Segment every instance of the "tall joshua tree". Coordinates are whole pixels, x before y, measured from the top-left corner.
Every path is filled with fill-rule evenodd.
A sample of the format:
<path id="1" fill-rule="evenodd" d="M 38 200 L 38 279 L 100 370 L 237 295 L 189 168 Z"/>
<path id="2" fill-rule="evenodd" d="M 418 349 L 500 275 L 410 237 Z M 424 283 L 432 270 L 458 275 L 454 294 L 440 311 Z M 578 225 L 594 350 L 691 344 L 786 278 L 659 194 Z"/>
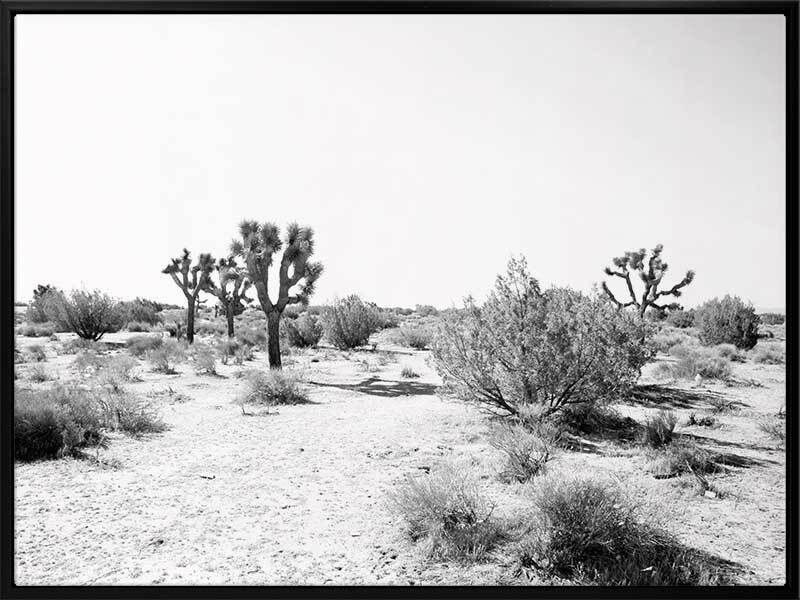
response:
<path id="1" fill-rule="evenodd" d="M 241 239 L 232 241 L 231 249 L 232 255 L 241 257 L 244 261 L 249 279 L 256 290 L 259 301 L 267 319 L 268 354 L 270 368 L 281 369 L 279 334 L 280 317 L 288 304 L 307 304 L 314 290 L 315 283 L 323 271 L 322 263 L 311 262 L 310 258 L 314 252 L 313 230 L 308 227 L 301 227 L 294 223 L 287 225 L 285 238 L 281 241 L 279 228 L 271 223 L 259 223 L 255 221 L 243 221 L 239 226 Z M 270 298 L 268 292 L 269 267 L 273 264 L 273 256 L 285 246 L 278 271 L 277 297 L 274 303 Z M 291 289 L 299 283 L 299 287 L 295 293 L 290 295 Z"/>
<path id="2" fill-rule="evenodd" d="M 206 291 L 217 297 L 226 317 L 228 338 L 234 336 L 234 316 L 243 313 L 246 304 L 252 300 L 245 294 L 252 285 L 245 271 L 240 268 L 232 256 L 227 259 L 223 258 L 218 260 L 215 266 L 218 274 L 219 282 L 217 286 L 209 277 Z"/>
<path id="3" fill-rule="evenodd" d="M 648 259 L 647 252 L 644 248 L 637 251 L 627 252 L 623 255 L 612 260 L 614 268 L 606 267 L 604 272 L 610 276 L 618 277 L 624 280 L 631 300 L 626 302 L 619 301 L 609 288 L 606 282 L 602 282 L 602 288 L 607 296 L 618 308 L 635 307 L 640 316 L 644 316 L 648 308 L 653 308 L 659 310 L 681 310 L 681 305 L 676 302 L 665 305 L 656 303 L 659 299 L 671 296 L 677 298 L 681 296 L 681 289 L 693 282 L 695 271 L 689 270 L 681 281 L 670 288 L 659 291 L 662 279 L 668 268 L 667 263 L 663 262 L 661 256 L 663 245 L 659 244 L 651 251 Z M 638 297 L 632 282 L 632 276 L 636 272 L 644 285 L 644 289 Z"/>
<path id="4" fill-rule="evenodd" d="M 163 269 L 162 273 L 170 275 L 173 280 L 183 293 L 187 301 L 187 312 L 186 335 L 188 343 L 193 343 L 194 337 L 194 323 L 199 293 L 208 287 L 208 283 L 214 268 L 214 260 L 209 253 L 201 253 L 195 265 L 191 264 L 190 252 L 185 248 L 181 257 L 171 259 L 171 263 Z"/>

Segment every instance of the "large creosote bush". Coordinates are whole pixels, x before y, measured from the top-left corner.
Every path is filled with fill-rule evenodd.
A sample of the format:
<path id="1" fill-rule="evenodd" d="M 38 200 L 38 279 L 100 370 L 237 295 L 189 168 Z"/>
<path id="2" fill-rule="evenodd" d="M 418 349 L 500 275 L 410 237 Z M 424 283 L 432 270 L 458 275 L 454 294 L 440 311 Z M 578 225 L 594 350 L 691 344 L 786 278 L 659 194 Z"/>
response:
<path id="1" fill-rule="evenodd" d="M 706 345 L 715 345 L 725 343 L 734 344 L 737 348 L 749 349 L 755 346 L 758 340 L 758 328 L 760 319 L 751 303 L 745 303 L 740 297 L 727 295 L 721 299 L 715 298 L 707 302 L 697 310 L 695 324 L 698 328 L 701 342 Z"/>
<path id="2" fill-rule="evenodd" d="M 630 388 L 638 377 L 641 368 L 653 354 L 645 340 L 650 327 L 634 314 L 618 310 L 603 299 L 588 296 L 568 288 L 552 288 L 542 292 L 538 283 L 529 273 L 524 259 L 509 262 L 507 275 L 498 277 L 495 287 L 483 306 L 468 297 L 464 309 L 444 315 L 432 349 L 435 367 L 443 379 L 445 391 L 463 399 L 515 414 L 525 405 L 537 405 L 545 417 L 570 404 L 611 400 Z"/>
<path id="3" fill-rule="evenodd" d="M 124 315 L 119 303 L 112 297 L 98 290 L 91 291 L 83 290 L 73 290 L 68 296 L 59 293 L 49 295 L 50 299 L 46 306 L 50 320 L 59 323 L 64 324 L 81 338 L 94 341 L 101 339 L 107 333 L 119 331 L 124 323 Z"/>
<path id="4" fill-rule="evenodd" d="M 350 295 L 342 299 L 336 299 L 331 306 L 324 311 L 322 319 L 326 337 L 331 344 L 339 349 L 352 349 L 366 344 L 371 334 L 379 330 L 381 326 L 381 317 L 379 309 L 373 303 L 365 303 L 356 295 Z"/>

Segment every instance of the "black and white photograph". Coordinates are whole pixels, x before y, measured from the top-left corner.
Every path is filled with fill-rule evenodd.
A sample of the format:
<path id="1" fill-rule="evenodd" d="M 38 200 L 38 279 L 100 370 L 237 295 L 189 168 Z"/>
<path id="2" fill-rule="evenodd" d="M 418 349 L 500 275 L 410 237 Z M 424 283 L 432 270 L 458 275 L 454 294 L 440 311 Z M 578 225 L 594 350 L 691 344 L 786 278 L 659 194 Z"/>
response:
<path id="1" fill-rule="evenodd" d="M 11 585 L 17 595 L 35 586 L 137 586 L 769 586 L 777 598 L 797 593 L 792 447 L 796 455 L 796 188 L 786 189 L 796 165 L 796 94 L 797 42 L 782 11 L 631 13 L 526 12 L 380 11 L 128 12 L 26 11 L 14 15 L 11 66 L 13 162 L 3 162 L 9 251 L 4 286 L 5 423 L 10 511 Z"/>

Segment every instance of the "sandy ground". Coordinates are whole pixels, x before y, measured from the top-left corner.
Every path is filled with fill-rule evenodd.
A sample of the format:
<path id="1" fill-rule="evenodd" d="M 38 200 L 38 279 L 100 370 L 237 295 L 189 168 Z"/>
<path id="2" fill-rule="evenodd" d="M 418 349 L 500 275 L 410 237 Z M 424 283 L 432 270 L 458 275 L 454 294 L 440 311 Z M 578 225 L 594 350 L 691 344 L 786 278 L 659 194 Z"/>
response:
<path id="1" fill-rule="evenodd" d="M 306 376 L 311 404 L 271 409 L 249 407 L 246 416 L 235 402 L 243 383 L 233 375 L 243 367 L 221 366 L 221 377 L 197 376 L 184 364 L 179 375 L 155 375 L 142 363 L 143 382 L 128 385 L 135 393 L 156 393 L 169 431 L 137 438 L 114 434 L 108 449 L 97 454 L 106 464 L 71 458 L 15 466 L 15 576 L 17 585 L 155 584 L 202 585 L 337 584 L 489 584 L 507 581 L 509 566 L 502 555 L 480 564 L 427 563 L 406 537 L 387 497 L 407 475 L 419 475 L 443 459 L 471 466 L 503 513 L 524 500 L 524 486 L 508 486 L 495 479 L 503 458 L 487 442 L 488 419 L 474 407 L 436 396 L 437 376 L 427 363 L 427 353 L 389 347 L 395 359 L 380 367 L 373 352 L 342 353 L 323 349 L 294 354 L 289 361 Z M 756 427 L 756 416 L 774 413 L 785 403 L 785 367 L 735 364 L 737 376 L 757 379 L 764 387 L 688 386 L 668 399 L 636 400 L 619 408 L 638 419 L 659 407 L 674 407 L 681 416 L 679 432 L 697 436 L 702 445 L 725 455 L 728 472 L 711 478 L 724 495 L 714 500 L 698 495 L 687 476 L 660 481 L 647 474 L 642 454 L 621 443 L 589 439 L 579 452 L 564 453 L 552 469 L 605 471 L 626 482 L 632 493 L 662 502 L 670 517 L 670 529 L 687 544 L 738 564 L 742 584 L 783 584 L 785 560 L 785 452 Z M 722 428 L 683 427 L 689 412 L 707 412 L 707 392 L 716 392 L 743 403 L 736 412 L 721 415 Z M 56 356 L 49 341 L 46 368 L 61 379 L 69 378 L 73 356 Z M 422 377 L 408 381 L 399 376 L 402 366 L 411 366 Z M 25 382 L 26 363 L 17 367 L 25 386 L 44 385 Z M 265 365 L 265 357 L 258 353 L 249 368 Z M 18 338 L 20 348 L 43 340 Z M 169 390 L 189 396 L 179 403 Z M 123 340 L 129 334 L 114 334 L 108 341 Z"/>

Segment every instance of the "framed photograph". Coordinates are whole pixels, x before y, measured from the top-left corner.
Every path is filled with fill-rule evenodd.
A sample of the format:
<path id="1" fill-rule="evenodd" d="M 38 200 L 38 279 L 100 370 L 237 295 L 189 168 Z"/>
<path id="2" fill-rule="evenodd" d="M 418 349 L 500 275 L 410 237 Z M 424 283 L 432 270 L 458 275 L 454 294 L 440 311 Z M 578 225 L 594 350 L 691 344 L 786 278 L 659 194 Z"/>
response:
<path id="1" fill-rule="evenodd" d="M 397 595 L 413 586 L 433 595 L 797 598 L 797 542 L 798 6 L 792 2 L 177 2 L 0 0 L 2 299 L 2 597 L 261 597 L 273 593 Z"/>

